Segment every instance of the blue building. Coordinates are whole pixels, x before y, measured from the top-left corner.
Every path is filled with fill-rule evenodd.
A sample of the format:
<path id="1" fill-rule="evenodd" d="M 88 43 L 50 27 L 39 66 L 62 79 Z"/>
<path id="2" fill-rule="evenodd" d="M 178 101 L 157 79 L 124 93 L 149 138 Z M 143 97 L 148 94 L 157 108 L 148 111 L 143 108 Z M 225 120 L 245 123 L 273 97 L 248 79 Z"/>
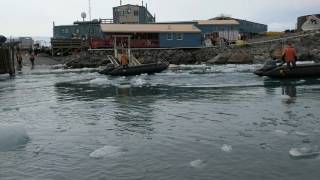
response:
<path id="1" fill-rule="evenodd" d="M 114 23 L 119 24 L 140 24 L 155 23 L 155 18 L 148 10 L 146 4 L 146 7 L 142 5 L 143 6 L 134 5 L 126 4 L 128 5 L 124 5 L 116 7 L 113 8 L 113 19 Z"/>
<path id="2" fill-rule="evenodd" d="M 144 48 L 142 47 L 163 48 L 174 48 L 201 47 L 201 30 L 192 24 L 102 24 L 101 29 L 104 35 L 104 39 L 110 43 L 105 46 L 112 46 L 113 40 L 113 35 L 131 35 L 131 43 L 130 43 L 132 47 L 137 47 Z M 124 39 L 119 41 L 119 45 L 123 44 L 125 47 L 128 42 Z"/>
<path id="3" fill-rule="evenodd" d="M 90 37 L 102 37 L 101 31 L 100 28 L 101 20 L 95 20 L 91 21 L 78 21 L 74 22 L 74 24 L 70 25 L 53 26 L 53 38 L 76 38 L 87 39 Z"/>

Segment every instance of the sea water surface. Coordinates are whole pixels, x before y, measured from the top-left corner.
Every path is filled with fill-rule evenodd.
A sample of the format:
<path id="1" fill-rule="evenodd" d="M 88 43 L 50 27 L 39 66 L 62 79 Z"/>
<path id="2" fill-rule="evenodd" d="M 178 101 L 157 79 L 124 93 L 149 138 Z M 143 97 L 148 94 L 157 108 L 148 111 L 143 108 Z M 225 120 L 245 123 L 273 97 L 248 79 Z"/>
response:
<path id="1" fill-rule="evenodd" d="M 35 180 L 100 180 L 104 179 L 121 180 L 135 179 L 148 180 L 152 179 L 161 180 L 213 179 L 226 180 L 270 179 L 277 180 L 317 180 L 320 176 L 320 158 L 318 157 L 320 141 L 320 79 L 279 80 L 257 77 L 251 73 L 258 65 L 233 65 L 211 66 L 180 66 L 152 76 L 145 75 L 130 77 L 109 77 L 98 74 L 95 70 L 87 69 L 76 70 L 54 69 L 49 66 L 38 66 L 32 71 L 25 67 L 22 73 L 13 78 L 4 75 L 0 75 L 0 180 Z"/>

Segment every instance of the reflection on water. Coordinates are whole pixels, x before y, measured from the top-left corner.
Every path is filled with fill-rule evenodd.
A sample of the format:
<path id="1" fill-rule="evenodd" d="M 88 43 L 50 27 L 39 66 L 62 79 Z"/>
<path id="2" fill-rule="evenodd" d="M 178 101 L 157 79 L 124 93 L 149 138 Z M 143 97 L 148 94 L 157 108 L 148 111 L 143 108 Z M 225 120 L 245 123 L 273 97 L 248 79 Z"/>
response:
<path id="1" fill-rule="evenodd" d="M 136 94 L 133 89 L 129 88 L 116 88 L 116 96 L 114 97 L 115 109 L 116 112 L 114 117 L 118 121 L 115 125 L 119 130 L 143 134 L 148 134 L 152 132 L 154 128 L 152 127 L 153 121 L 152 123 L 153 115 L 153 108 L 150 106 L 158 100 L 155 96 L 151 96 L 145 93 L 142 101 L 142 97 Z"/>
<path id="2" fill-rule="evenodd" d="M 297 96 L 297 90 L 295 85 L 289 85 L 285 86 L 282 86 L 282 93 L 283 95 L 287 95 L 292 98 L 298 97 Z"/>
<path id="3" fill-rule="evenodd" d="M 286 100 L 284 102 L 289 105 L 290 104 L 292 104 L 296 102 L 297 92 L 297 90 L 296 85 L 294 85 L 288 84 L 290 85 L 282 86 L 282 95 L 287 95 L 289 98 Z"/>

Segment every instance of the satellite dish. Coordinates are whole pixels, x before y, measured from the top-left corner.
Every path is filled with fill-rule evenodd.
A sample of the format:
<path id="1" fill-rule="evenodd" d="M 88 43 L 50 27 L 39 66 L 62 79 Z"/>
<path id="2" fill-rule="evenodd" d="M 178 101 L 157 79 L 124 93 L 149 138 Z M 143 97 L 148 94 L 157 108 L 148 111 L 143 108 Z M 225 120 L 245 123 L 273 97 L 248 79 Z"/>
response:
<path id="1" fill-rule="evenodd" d="M 88 15 L 84 12 L 81 13 L 81 18 L 85 19 L 87 16 Z"/>
<path id="2" fill-rule="evenodd" d="M 6 43 L 6 39 L 7 40 L 5 36 L 0 35 L 0 44 L 4 43 L 5 41 Z"/>

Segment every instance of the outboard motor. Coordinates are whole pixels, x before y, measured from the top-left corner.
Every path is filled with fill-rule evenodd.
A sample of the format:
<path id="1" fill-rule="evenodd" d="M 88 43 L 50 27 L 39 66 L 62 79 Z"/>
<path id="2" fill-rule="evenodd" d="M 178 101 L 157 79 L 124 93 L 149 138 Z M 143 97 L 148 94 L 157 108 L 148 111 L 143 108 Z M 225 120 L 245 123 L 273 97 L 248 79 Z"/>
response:
<path id="1" fill-rule="evenodd" d="M 115 65 L 110 63 L 106 65 L 108 66 L 103 70 L 98 73 L 102 74 L 105 74 L 106 75 L 110 72 L 115 69 Z"/>
<path id="2" fill-rule="evenodd" d="M 4 36 L 0 35 L 0 45 L 1 47 L 3 43 L 4 44 L 6 42 L 7 38 Z"/>

